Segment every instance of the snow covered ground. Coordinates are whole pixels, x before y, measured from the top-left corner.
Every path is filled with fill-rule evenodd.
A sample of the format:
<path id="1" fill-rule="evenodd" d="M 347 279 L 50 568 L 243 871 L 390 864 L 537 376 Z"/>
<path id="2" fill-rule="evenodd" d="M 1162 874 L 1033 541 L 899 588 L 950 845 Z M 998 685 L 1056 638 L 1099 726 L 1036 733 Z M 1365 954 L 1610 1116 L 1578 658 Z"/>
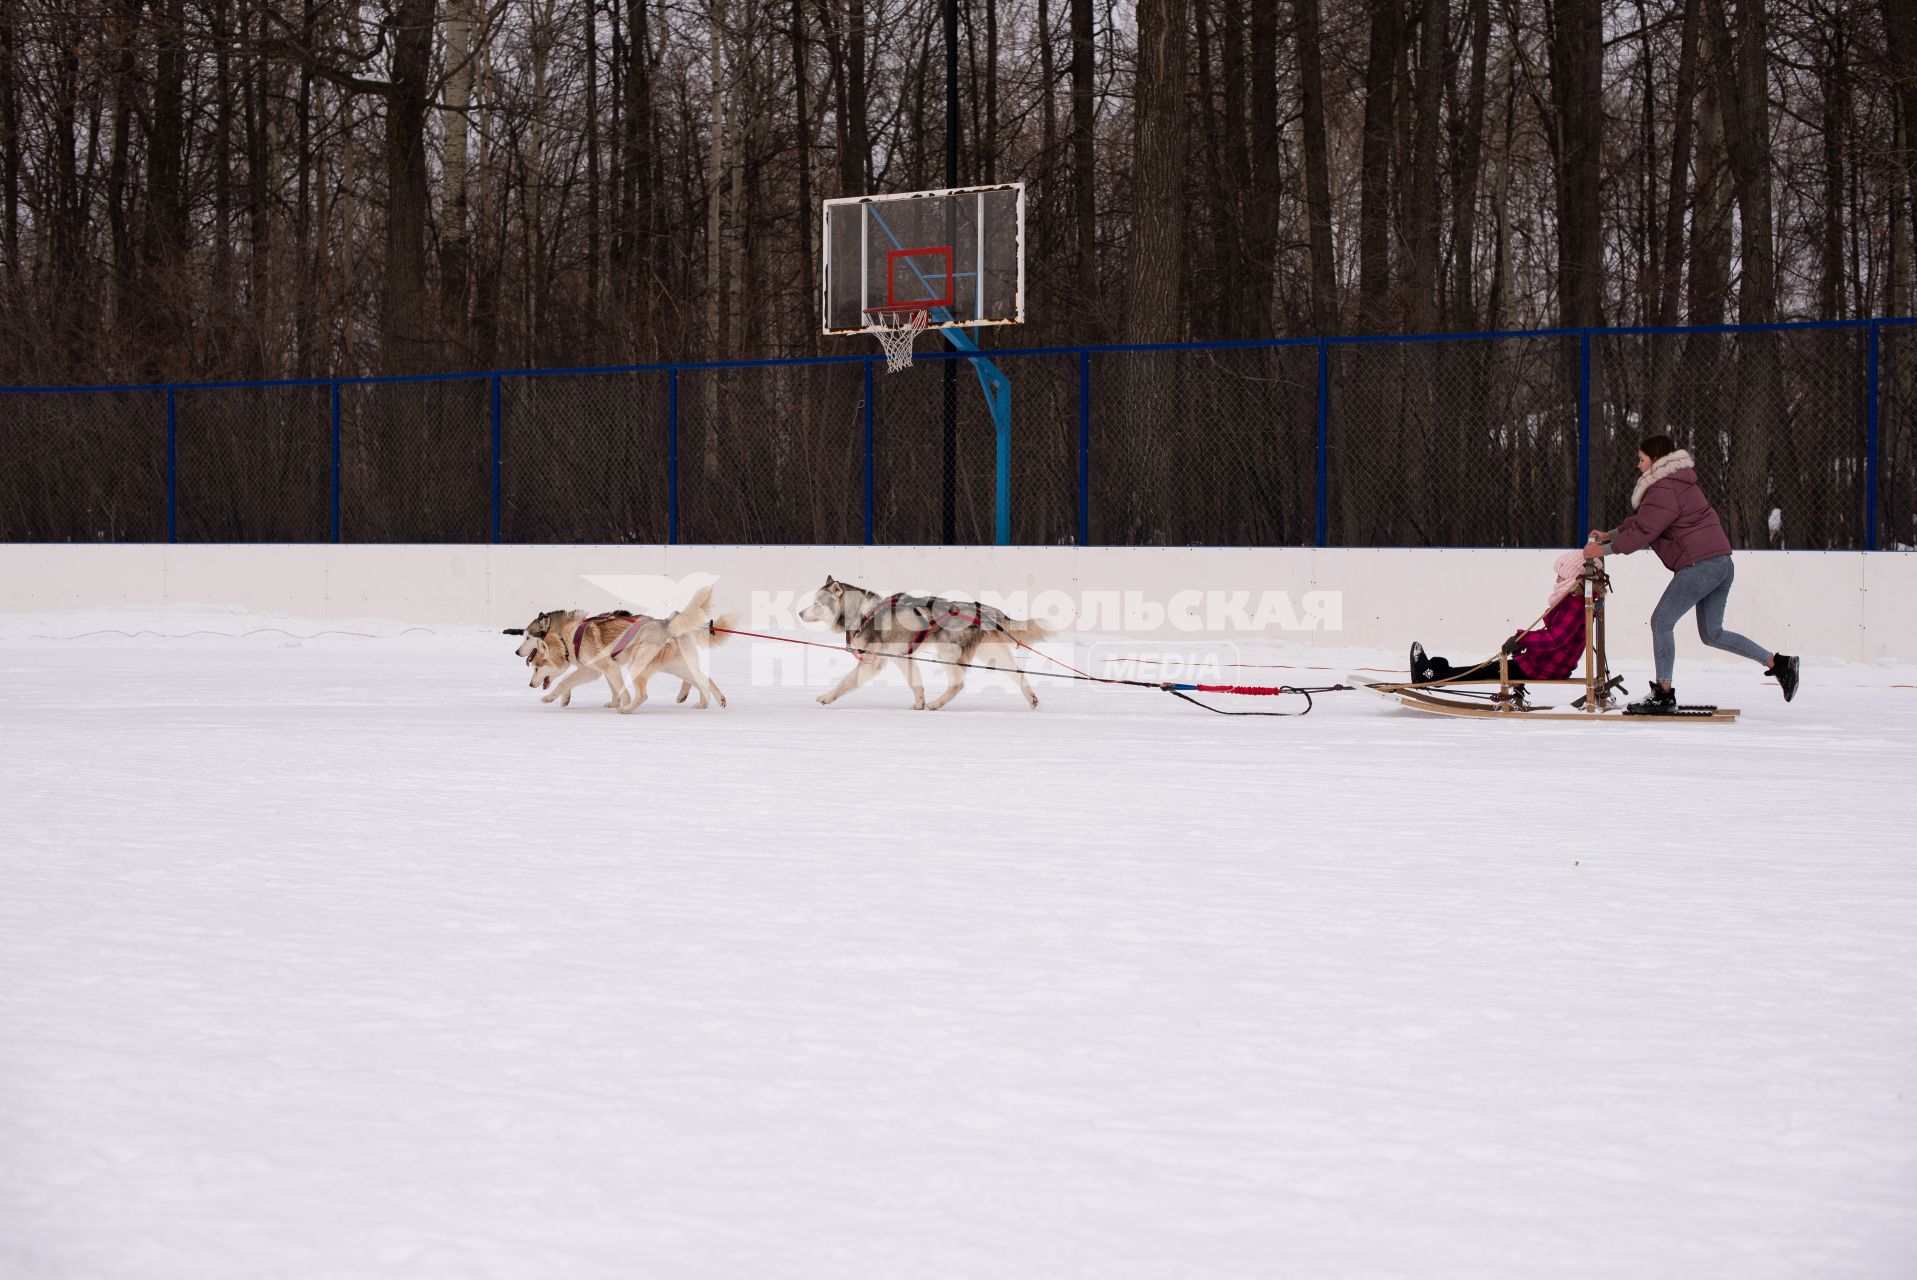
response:
<path id="1" fill-rule="evenodd" d="M 1685 667 L 1682 695 L 1745 708 L 1736 726 L 1511 725 L 1426 719 L 1360 692 L 1327 695 L 1308 719 L 1223 719 L 1155 693 L 1040 682 L 1037 714 L 989 675 L 944 712 L 914 715 L 889 682 L 822 709 L 810 700 L 849 660 L 819 653 L 811 687 L 754 684 L 753 641 L 714 654 L 729 711 L 672 706 L 667 683 L 636 717 L 602 710 L 597 686 L 567 710 L 537 704 L 505 636 L 178 611 L 0 618 L 0 1277 L 408 1277 L 1907 1277 L 1917 1273 L 1917 861 L 1909 790 L 1917 720 L 1913 672 L 1811 664 L 1790 707 L 1749 666 Z"/>

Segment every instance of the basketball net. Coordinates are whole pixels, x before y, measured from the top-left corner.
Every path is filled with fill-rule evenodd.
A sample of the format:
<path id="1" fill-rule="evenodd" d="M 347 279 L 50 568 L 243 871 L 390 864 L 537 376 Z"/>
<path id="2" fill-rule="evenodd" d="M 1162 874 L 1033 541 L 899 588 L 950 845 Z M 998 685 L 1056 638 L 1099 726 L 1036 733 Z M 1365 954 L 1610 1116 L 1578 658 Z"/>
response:
<path id="1" fill-rule="evenodd" d="M 875 309 L 869 313 L 869 329 L 878 339 L 886 356 L 888 373 L 895 373 L 912 367 L 915 338 L 929 326 L 930 316 L 928 309 Z"/>

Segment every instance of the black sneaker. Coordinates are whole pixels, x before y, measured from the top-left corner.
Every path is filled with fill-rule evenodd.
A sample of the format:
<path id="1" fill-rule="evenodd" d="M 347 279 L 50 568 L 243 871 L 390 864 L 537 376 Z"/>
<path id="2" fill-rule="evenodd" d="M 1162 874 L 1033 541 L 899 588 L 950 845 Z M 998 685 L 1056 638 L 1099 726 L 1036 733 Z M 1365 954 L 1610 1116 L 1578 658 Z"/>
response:
<path id="1" fill-rule="evenodd" d="M 1625 714 L 1636 715 L 1671 715 L 1677 712 L 1677 704 L 1674 689 L 1660 689 L 1653 683 L 1646 697 L 1628 705 Z"/>
<path id="2" fill-rule="evenodd" d="M 1792 700 L 1798 688 L 1800 661 L 1797 657 L 1775 654 L 1771 666 L 1766 669 L 1766 675 L 1773 677 L 1778 681 L 1786 703 Z"/>

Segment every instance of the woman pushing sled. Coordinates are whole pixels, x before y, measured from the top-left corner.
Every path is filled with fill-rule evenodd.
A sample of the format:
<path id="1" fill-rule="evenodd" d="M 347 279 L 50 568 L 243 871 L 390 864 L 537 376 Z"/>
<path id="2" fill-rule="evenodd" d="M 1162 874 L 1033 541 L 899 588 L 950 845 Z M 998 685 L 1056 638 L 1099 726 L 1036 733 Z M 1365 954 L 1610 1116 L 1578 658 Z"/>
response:
<path id="1" fill-rule="evenodd" d="M 1595 559 L 1608 554 L 1629 554 L 1649 546 L 1673 575 L 1651 616 L 1656 679 L 1647 697 L 1629 708 L 1636 714 L 1669 715 L 1678 711 L 1672 680 L 1675 656 L 1674 624 L 1687 612 L 1696 608 L 1698 633 L 1704 644 L 1765 664 L 1765 674 L 1777 680 L 1786 701 L 1794 699 L 1799 679 L 1799 658 L 1768 651 L 1743 635 L 1723 628 L 1723 619 L 1734 572 L 1731 546 L 1718 514 L 1701 491 L 1691 456 L 1662 434 L 1644 439 L 1637 455 L 1638 479 L 1631 498 L 1633 514 L 1611 531 L 1592 529 L 1583 555 Z"/>

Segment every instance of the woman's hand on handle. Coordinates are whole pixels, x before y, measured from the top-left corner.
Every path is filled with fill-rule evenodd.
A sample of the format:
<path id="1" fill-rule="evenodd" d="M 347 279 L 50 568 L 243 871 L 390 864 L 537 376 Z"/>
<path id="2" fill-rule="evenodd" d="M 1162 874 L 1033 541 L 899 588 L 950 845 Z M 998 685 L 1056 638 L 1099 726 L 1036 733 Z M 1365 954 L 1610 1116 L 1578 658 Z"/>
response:
<path id="1" fill-rule="evenodd" d="M 1586 559 L 1598 559 L 1607 554 L 1608 548 L 1600 542 L 1594 539 L 1583 548 L 1583 554 Z"/>

